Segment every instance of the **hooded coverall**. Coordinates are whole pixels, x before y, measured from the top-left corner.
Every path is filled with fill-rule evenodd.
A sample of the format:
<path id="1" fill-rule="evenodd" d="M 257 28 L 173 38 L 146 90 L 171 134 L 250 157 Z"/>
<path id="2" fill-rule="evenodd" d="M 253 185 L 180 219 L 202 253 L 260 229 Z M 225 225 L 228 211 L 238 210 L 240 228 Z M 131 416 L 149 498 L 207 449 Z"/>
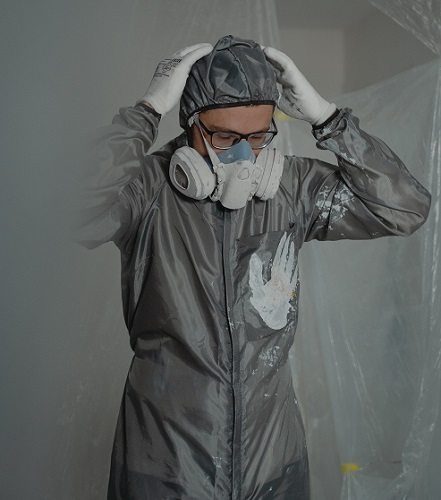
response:
<path id="1" fill-rule="evenodd" d="M 243 209 L 231 211 L 210 200 L 197 201 L 181 195 L 172 187 L 168 172 L 171 157 L 176 149 L 186 143 L 184 134 L 153 153 L 149 152 L 156 136 L 160 118 L 140 105 L 121 109 L 111 125 L 103 131 L 96 188 L 81 235 L 89 248 L 113 240 L 121 251 L 123 307 L 134 355 L 127 380 L 115 435 L 108 499 L 205 499 L 309 499 L 308 466 L 304 430 L 294 391 L 288 354 L 293 342 L 297 323 L 299 290 L 297 265 L 299 248 L 308 240 L 369 239 L 390 235 L 409 235 L 425 221 L 430 203 L 430 195 L 409 173 L 397 156 L 382 142 L 359 129 L 358 120 L 346 109 L 314 132 L 319 147 L 335 153 L 339 167 L 314 159 L 286 157 L 280 188 L 272 200 L 251 199 Z"/>

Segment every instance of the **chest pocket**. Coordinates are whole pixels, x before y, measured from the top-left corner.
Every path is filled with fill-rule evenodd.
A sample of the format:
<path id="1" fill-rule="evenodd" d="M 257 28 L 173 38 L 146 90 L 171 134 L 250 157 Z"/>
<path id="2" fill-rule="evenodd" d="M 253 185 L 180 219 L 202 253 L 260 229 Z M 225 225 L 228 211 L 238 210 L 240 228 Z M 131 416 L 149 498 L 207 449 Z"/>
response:
<path id="1" fill-rule="evenodd" d="M 296 228 L 294 227 L 284 231 L 276 231 L 245 238 L 241 238 L 238 242 L 238 261 L 240 265 L 237 269 L 237 303 L 240 308 L 248 340 L 255 340 L 288 329 L 295 329 L 297 317 L 299 285 L 298 274 L 298 245 Z"/>

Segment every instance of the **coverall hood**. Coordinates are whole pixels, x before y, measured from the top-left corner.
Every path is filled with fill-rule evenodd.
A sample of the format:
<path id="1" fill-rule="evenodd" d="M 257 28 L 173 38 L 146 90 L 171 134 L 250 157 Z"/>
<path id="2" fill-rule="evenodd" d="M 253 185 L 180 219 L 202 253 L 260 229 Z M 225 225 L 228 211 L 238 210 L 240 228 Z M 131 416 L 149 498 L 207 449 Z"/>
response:
<path id="1" fill-rule="evenodd" d="M 195 113 L 204 110 L 218 107 L 237 106 L 251 104 L 271 104 L 276 105 L 279 94 L 277 87 L 275 71 L 271 65 L 266 59 L 262 49 L 256 42 L 228 35 L 220 39 L 214 47 L 212 52 L 197 61 L 192 67 L 182 94 L 180 105 L 180 126 L 185 129 L 189 118 Z"/>

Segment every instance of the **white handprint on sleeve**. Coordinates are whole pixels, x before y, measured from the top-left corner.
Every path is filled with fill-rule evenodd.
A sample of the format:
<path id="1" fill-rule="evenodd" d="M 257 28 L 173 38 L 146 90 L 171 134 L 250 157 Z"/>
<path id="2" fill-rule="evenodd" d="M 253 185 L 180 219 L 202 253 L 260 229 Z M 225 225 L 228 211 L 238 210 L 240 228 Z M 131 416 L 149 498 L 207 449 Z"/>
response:
<path id="1" fill-rule="evenodd" d="M 275 254 L 271 268 L 271 278 L 265 283 L 263 278 L 264 264 L 258 255 L 254 254 L 251 256 L 249 268 L 249 282 L 252 294 L 250 301 L 268 327 L 275 330 L 283 328 L 288 322 L 288 313 L 291 306 L 291 301 L 298 277 L 298 269 L 296 259 L 294 244 L 285 233 L 280 241 Z"/>

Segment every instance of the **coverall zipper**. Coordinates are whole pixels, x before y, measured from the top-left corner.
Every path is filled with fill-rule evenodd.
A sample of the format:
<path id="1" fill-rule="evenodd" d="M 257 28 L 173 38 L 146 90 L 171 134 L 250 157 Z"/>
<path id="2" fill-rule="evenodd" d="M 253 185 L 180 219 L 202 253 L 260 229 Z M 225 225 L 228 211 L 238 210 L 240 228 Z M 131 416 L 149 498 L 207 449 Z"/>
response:
<path id="1" fill-rule="evenodd" d="M 231 496 L 232 500 L 240 500 L 241 496 L 241 471 L 242 467 L 241 458 L 241 431 L 242 411 L 240 381 L 240 352 L 238 343 L 238 339 L 234 331 L 234 324 L 232 314 L 232 299 L 234 295 L 231 260 L 231 249 L 234 245 L 234 232 L 232 229 L 232 214 L 228 211 L 224 211 L 224 222 L 223 256 L 225 287 L 226 312 L 231 343 L 232 365 L 231 381 L 233 401 L 233 419 L 232 448 L 231 469 L 232 473 L 231 484 Z"/>

